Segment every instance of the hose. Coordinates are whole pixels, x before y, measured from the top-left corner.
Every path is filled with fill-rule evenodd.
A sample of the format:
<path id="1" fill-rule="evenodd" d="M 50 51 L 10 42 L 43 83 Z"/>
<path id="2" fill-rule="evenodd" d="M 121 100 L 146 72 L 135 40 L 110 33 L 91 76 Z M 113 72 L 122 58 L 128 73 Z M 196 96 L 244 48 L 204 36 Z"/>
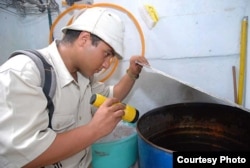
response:
<path id="1" fill-rule="evenodd" d="M 88 4 L 75 4 L 68 8 L 59 15 L 58 16 L 55 20 L 51 26 L 49 37 L 49 42 L 50 44 L 53 40 L 53 34 L 55 27 L 62 18 L 68 13 L 74 10 L 78 10 L 86 8 L 97 7 L 108 7 L 113 8 L 122 12 L 126 13 L 133 22 L 135 25 L 139 34 L 141 42 L 141 55 L 144 56 L 145 56 L 145 41 L 144 37 L 143 32 L 138 22 L 132 14 L 126 9 L 118 5 L 110 3 L 98 3 L 90 5 Z M 102 82 L 108 79 L 115 71 L 118 65 L 119 61 L 116 57 L 113 62 L 114 65 L 110 72 L 103 78 L 99 80 Z M 68 24 L 70 24 L 72 22 L 73 18 L 71 18 Z"/>

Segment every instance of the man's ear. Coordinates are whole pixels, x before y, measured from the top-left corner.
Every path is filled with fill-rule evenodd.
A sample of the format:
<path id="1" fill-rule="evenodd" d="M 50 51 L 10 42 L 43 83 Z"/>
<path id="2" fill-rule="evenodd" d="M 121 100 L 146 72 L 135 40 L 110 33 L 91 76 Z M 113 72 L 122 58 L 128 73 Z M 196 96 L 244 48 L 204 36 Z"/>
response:
<path id="1" fill-rule="evenodd" d="M 85 44 L 90 38 L 90 33 L 82 31 L 79 36 L 78 39 L 79 40 L 81 44 Z"/>

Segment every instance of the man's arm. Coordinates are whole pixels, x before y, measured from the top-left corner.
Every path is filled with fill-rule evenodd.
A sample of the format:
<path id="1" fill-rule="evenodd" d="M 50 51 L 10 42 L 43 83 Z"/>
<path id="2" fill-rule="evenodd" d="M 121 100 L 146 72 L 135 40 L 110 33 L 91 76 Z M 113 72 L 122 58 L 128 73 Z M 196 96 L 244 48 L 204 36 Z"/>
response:
<path id="1" fill-rule="evenodd" d="M 97 140 L 105 136 L 110 133 L 121 119 L 124 114 L 124 104 L 118 103 L 118 99 L 114 98 L 108 98 L 98 109 L 95 114 L 92 120 L 88 124 L 71 130 L 67 132 L 62 133 L 58 133 L 55 139 L 48 149 L 39 156 L 24 167 L 25 168 L 40 167 L 52 164 L 65 159 L 75 154 L 88 147 L 92 144 Z"/>
<path id="2" fill-rule="evenodd" d="M 123 100 L 128 94 L 131 90 L 135 82 L 139 76 L 140 73 L 142 69 L 142 66 L 136 63 L 136 61 L 146 64 L 148 64 L 148 62 L 146 58 L 142 56 L 132 56 L 130 59 L 130 65 L 126 72 L 126 73 L 121 79 L 114 87 L 114 97 L 118 98 L 119 100 Z"/>

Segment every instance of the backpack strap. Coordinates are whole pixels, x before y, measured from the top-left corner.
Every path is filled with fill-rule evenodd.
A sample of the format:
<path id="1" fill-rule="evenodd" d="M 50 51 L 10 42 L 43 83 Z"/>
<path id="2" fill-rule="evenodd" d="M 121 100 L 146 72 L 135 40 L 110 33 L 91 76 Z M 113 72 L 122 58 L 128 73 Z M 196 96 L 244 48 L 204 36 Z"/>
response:
<path id="1" fill-rule="evenodd" d="M 31 58 L 34 62 L 38 68 L 40 73 L 41 81 L 41 86 L 43 89 L 43 91 L 47 99 L 47 106 L 49 118 L 49 123 L 48 127 L 52 129 L 52 123 L 51 123 L 54 111 L 54 105 L 52 99 L 55 93 L 56 87 L 56 78 L 55 73 L 52 66 L 50 65 L 42 55 L 41 53 L 35 50 L 17 50 L 11 54 L 9 58 L 11 58 L 17 55 L 21 55 L 19 54 L 25 55 Z"/>

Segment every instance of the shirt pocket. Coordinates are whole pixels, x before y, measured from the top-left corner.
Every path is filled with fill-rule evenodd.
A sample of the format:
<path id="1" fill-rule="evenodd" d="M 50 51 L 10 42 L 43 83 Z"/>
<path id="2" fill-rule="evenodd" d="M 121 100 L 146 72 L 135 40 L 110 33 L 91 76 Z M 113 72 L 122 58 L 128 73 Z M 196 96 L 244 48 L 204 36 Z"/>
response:
<path id="1" fill-rule="evenodd" d="M 57 132 L 59 133 L 62 132 L 69 130 L 73 128 L 76 122 L 75 118 L 73 114 L 63 114 L 65 115 L 59 114 L 54 114 L 52 118 L 52 129 Z"/>

